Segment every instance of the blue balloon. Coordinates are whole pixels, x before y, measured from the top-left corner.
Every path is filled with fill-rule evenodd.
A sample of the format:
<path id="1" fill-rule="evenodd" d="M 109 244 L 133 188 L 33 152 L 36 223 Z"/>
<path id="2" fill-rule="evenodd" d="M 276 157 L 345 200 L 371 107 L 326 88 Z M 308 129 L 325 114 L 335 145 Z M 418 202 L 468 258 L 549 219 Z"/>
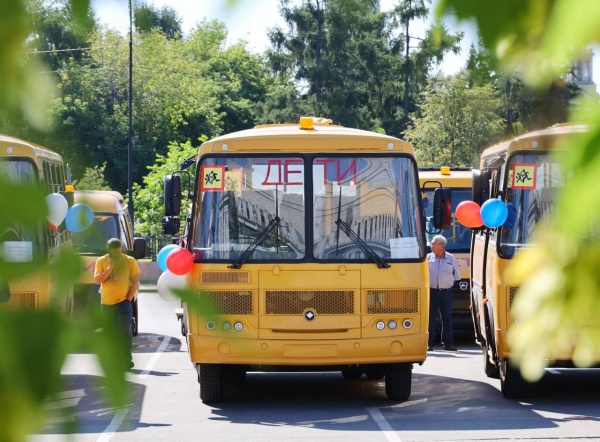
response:
<path id="1" fill-rule="evenodd" d="M 174 244 L 170 244 L 165 246 L 159 251 L 159 252 L 157 256 L 157 262 L 159 267 L 162 271 L 166 271 L 167 269 L 167 265 L 166 261 L 169 254 L 169 253 L 175 249 L 179 248 L 181 246 Z"/>
<path id="2" fill-rule="evenodd" d="M 481 207 L 481 217 L 485 225 L 489 228 L 496 228 L 502 225 L 506 220 L 508 216 L 508 210 L 506 204 L 502 201 L 498 199 L 490 199 L 483 203 Z"/>
<path id="3" fill-rule="evenodd" d="M 69 208 L 65 220 L 65 224 L 68 231 L 75 232 L 80 232 L 88 228 L 92 223 L 94 219 L 94 214 L 92 209 L 88 204 L 78 203 Z"/>

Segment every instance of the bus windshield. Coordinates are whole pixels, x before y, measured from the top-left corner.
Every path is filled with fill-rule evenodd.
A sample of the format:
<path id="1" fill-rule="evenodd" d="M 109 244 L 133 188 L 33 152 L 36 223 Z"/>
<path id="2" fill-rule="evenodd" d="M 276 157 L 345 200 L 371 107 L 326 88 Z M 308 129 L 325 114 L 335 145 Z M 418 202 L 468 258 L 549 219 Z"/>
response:
<path id="1" fill-rule="evenodd" d="M 471 189 L 452 188 L 452 215 L 450 227 L 441 231 L 437 231 L 433 226 L 433 200 L 434 188 L 428 188 L 423 191 L 423 202 L 425 214 L 427 222 L 428 231 L 427 235 L 428 247 L 431 240 L 435 235 L 440 234 L 444 236 L 447 240 L 446 249 L 450 252 L 468 252 L 470 248 L 471 234 L 471 229 L 462 225 L 457 221 L 455 216 L 456 208 L 461 202 L 471 199 L 472 195 Z"/>
<path id="2" fill-rule="evenodd" d="M 511 157 L 507 169 L 507 182 L 505 198 L 508 208 L 508 219 L 499 230 L 500 254 L 505 257 L 511 257 L 520 247 L 533 241 L 536 229 L 538 223 L 549 218 L 555 211 L 556 190 L 563 186 L 564 178 L 563 167 L 548 154 L 519 154 Z"/>
<path id="3" fill-rule="evenodd" d="M 375 261 L 380 259 L 421 258 L 424 252 L 420 220 L 417 183 L 414 161 L 407 157 L 323 156 L 310 155 L 296 156 L 271 155 L 257 157 L 243 156 L 222 158 L 203 157 L 199 167 L 200 178 L 193 246 L 203 260 L 251 261 L 310 260 Z M 312 208 L 312 214 L 307 212 L 308 202 Z"/>
<path id="4" fill-rule="evenodd" d="M 80 232 L 73 232 L 72 235 L 73 246 L 75 251 L 80 254 L 101 255 L 106 253 L 106 247 L 108 239 L 113 238 L 120 238 L 119 234 L 117 216 L 113 214 L 95 214 L 92 225 L 88 228 Z"/>

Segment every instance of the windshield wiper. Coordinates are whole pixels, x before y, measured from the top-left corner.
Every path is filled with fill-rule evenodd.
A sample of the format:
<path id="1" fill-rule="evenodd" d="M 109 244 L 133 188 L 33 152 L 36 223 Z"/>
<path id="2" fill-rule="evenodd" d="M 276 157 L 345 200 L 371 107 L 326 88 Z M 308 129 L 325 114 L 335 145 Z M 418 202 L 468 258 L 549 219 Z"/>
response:
<path id="1" fill-rule="evenodd" d="M 338 215 L 335 223 L 337 227 L 336 236 L 336 255 L 338 254 L 339 238 L 339 230 L 341 229 L 362 251 L 370 260 L 377 264 L 379 268 L 391 268 L 390 264 L 384 260 L 363 240 L 355 233 L 347 223 L 342 220 L 340 216 L 341 208 L 341 186 L 338 205 Z"/>
<path id="2" fill-rule="evenodd" d="M 276 185 L 275 192 L 275 216 L 265 227 L 260 233 L 258 237 L 248 246 L 235 262 L 227 267 L 233 269 L 240 269 L 242 266 L 250 257 L 254 252 L 259 244 L 263 241 L 272 233 L 274 229 L 277 229 L 276 240 L 276 252 L 279 253 L 279 228 L 281 219 L 278 215 L 278 191 Z"/>

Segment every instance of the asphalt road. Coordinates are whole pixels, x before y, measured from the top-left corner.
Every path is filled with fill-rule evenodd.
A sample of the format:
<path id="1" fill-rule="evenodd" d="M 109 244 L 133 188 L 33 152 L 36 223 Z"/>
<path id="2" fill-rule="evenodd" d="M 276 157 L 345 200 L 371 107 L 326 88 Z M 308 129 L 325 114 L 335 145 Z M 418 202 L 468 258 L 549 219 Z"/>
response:
<path id="1" fill-rule="evenodd" d="M 226 401 L 213 408 L 200 402 L 196 372 L 188 359 L 186 343 L 174 314 L 178 302 L 165 302 L 153 290 L 140 293 L 139 335 L 134 340 L 134 370 L 127 375 L 132 399 L 126 409 L 114 410 L 106 399 L 99 381 L 103 374 L 94 356 L 87 354 L 72 354 L 63 368 L 64 392 L 47 403 L 49 422 L 39 433 L 28 438 L 32 441 L 262 441 L 344 441 L 521 440 L 600 440 L 600 370 L 552 370 L 534 387 L 526 401 L 505 400 L 499 390 L 499 381 L 485 377 L 481 353 L 468 335 L 457 338 L 458 352 L 432 351 L 422 366 L 414 366 L 411 398 L 402 404 L 386 400 L 383 382 L 364 379 L 357 381 L 344 380 L 340 373 L 249 373 L 245 384 L 226 390 Z"/>

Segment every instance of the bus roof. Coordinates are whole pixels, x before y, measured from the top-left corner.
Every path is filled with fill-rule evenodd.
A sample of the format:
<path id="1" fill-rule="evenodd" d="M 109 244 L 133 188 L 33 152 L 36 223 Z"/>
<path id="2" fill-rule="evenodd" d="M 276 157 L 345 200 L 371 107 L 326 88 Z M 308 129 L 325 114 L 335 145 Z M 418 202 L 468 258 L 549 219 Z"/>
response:
<path id="1" fill-rule="evenodd" d="M 301 128 L 300 124 L 278 124 L 260 125 L 253 128 L 220 136 L 202 144 L 197 155 L 209 153 L 238 152 L 285 152 L 336 151 L 355 151 L 359 152 L 367 150 L 387 152 L 400 152 L 414 155 L 414 150 L 411 144 L 403 140 L 391 136 L 363 130 L 332 125 L 331 120 L 317 119 L 313 118 L 313 127 L 308 129 Z M 265 144 L 266 140 L 285 140 L 285 143 Z M 332 139 L 345 141 L 336 145 L 330 143 Z M 306 143 L 307 139 L 311 139 L 311 143 Z"/>
<path id="2" fill-rule="evenodd" d="M 74 203 L 83 203 L 89 205 L 95 213 L 96 212 L 119 213 L 119 212 L 127 209 L 127 205 L 124 201 L 123 197 L 119 192 L 115 191 L 89 190 L 79 190 L 74 192 Z"/>
<path id="3" fill-rule="evenodd" d="M 31 142 L 14 137 L 2 134 L 0 134 L 0 156 L 5 157 L 18 157 L 41 158 L 45 158 L 63 162 L 62 161 L 62 157 L 57 153 L 49 149 Z"/>
<path id="4" fill-rule="evenodd" d="M 468 167 L 426 167 L 428 168 L 422 167 L 419 170 L 419 178 L 421 187 L 427 181 L 436 181 L 441 183 L 443 187 L 454 188 L 471 188 L 473 175 L 472 168 Z"/>
<path id="5" fill-rule="evenodd" d="M 547 150 L 552 149 L 558 138 L 584 133 L 589 131 L 589 125 L 578 123 L 565 123 L 561 124 L 556 124 L 547 128 L 527 133 L 514 137 L 492 146 L 484 150 L 481 156 L 483 165 L 484 158 L 493 157 L 503 153 L 509 154 L 514 151 L 525 150 Z"/>

